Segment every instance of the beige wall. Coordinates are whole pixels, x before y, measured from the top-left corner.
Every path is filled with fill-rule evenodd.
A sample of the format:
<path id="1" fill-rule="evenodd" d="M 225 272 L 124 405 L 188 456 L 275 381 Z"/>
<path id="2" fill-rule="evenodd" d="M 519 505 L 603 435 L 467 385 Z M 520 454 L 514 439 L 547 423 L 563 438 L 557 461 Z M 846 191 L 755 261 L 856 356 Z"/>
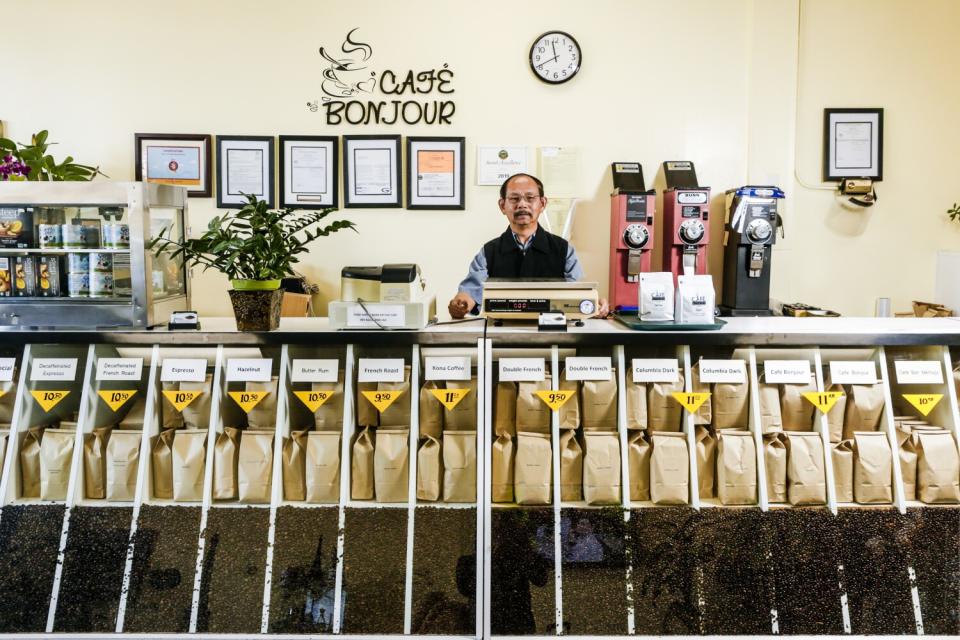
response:
<path id="1" fill-rule="evenodd" d="M 182 0 L 151 3 L 92 0 L 86 3 L 42 1 L 6 5 L 0 112 L 9 136 L 25 141 L 32 131 L 48 127 L 59 148 L 84 162 L 97 163 L 114 179 L 133 179 L 133 133 L 298 134 L 397 133 L 405 135 L 461 135 L 467 138 L 466 211 L 343 210 L 360 230 L 320 240 L 302 270 L 322 287 L 321 303 L 337 296 L 341 265 L 416 261 L 442 303 L 449 299 L 478 246 L 505 226 L 496 206 L 496 188 L 475 186 L 475 144 L 564 145 L 581 150 L 581 197 L 573 237 L 589 278 L 607 287 L 610 161 L 639 160 L 659 191 L 664 186 L 658 165 L 668 159 L 693 159 L 701 182 L 714 188 L 712 271 L 719 283 L 723 191 L 750 181 L 780 183 L 789 194 L 785 236 L 775 251 L 773 296 L 831 307 L 847 314 L 871 314 L 876 296 L 891 296 L 897 309 L 933 294 L 936 250 L 960 248 L 960 225 L 947 221 L 944 209 L 960 198 L 960 123 L 956 120 L 960 103 L 960 2 L 946 0 L 804 0 L 797 112 L 797 0 L 554 1 L 549 4 L 496 0 L 478 4 L 432 0 L 398 2 L 370 1 L 201 2 Z M 373 68 L 420 69 L 448 63 L 454 71 L 456 114 L 451 127 L 407 126 L 329 127 L 304 104 L 320 97 L 320 46 L 335 47 L 352 27 L 374 48 Z M 825 106 L 881 106 L 886 109 L 885 174 L 878 205 L 866 212 L 841 209 L 830 192 L 804 189 L 794 181 L 794 142 L 799 176 L 807 183 L 819 182 L 823 110 Z M 525 60 L 532 39 L 550 27 L 569 30 L 583 46 L 585 67 L 573 82 L 553 88 L 533 79 Z M 206 315 L 230 313 L 225 281 L 216 274 L 196 274 L 194 307 Z M 191 199 L 191 221 L 198 232 L 216 211 L 213 199 Z"/>

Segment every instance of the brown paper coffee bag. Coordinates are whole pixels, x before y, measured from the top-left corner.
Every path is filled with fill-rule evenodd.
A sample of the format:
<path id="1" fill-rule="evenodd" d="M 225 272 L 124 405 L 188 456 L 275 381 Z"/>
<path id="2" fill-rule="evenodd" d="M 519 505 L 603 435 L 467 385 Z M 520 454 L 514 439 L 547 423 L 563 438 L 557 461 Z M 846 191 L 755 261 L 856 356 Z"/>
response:
<path id="1" fill-rule="evenodd" d="M 237 487 L 238 447 L 240 436 L 240 430 L 233 427 L 225 427 L 222 433 L 218 434 L 215 442 L 214 461 L 213 499 L 219 500 L 236 499 L 238 494 Z"/>
<path id="2" fill-rule="evenodd" d="M 40 499 L 45 500 L 66 500 L 71 467 L 73 447 L 76 435 L 75 431 L 60 429 L 45 429 L 40 446 Z"/>
<path id="3" fill-rule="evenodd" d="M 682 405 L 672 397 L 672 392 L 684 392 L 684 383 L 682 373 L 675 383 L 651 383 L 647 385 L 648 391 L 648 401 L 647 405 L 648 417 L 648 431 L 654 432 L 679 431 L 682 427 Z"/>
<path id="4" fill-rule="evenodd" d="M 368 500 L 374 498 L 374 437 L 372 429 L 367 426 L 357 437 L 353 445 L 351 471 L 351 496 L 353 500 Z"/>
<path id="5" fill-rule="evenodd" d="M 249 430 L 260 431 L 274 430 L 276 426 L 278 377 L 273 376 L 269 382 L 246 381 L 245 390 L 251 392 L 264 392 L 268 393 L 247 413 L 247 422 Z"/>
<path id="6" fill-rule="evenodd" d="M 651 435 L 650 486 L 651 500 L 656 504 L 689 504 L 689 458 L 685 433 L 655 432 Z"/>
<path id="7" fill-rule="evenodd" d="M 807 384 L 784 384 L 780 386 L 781 414 L 784 431 L 814 431 L 814 418 L 815 406 L 803 396 L 803 393 L 816 391 L 816 384 L 812 381 Z"/>
<path id="8" fill-rule="evenodd" d="M 546 375 L 544 380 L 532 382 L 519 382 L 516 415 L 516 430 L 521 431 L 549 434 L 551 429 L 550 422 L 550 409 L 535 392 L 543 390 L 550 390 L 551 386 L 550 376 Z"/>
<path id="9" fill-rule="evenodd" d="M 184 423 L 183 414 L 176 408 L 168 398 L 166 394 L 161 393 L 161 415 L 162 421 L 161 426 L 161 430 L 184 428 Z M 164 381 L 162 384 L 162 391 L 178 391 L 180 383 L 175 381 Z M 196 398 L 195 402 L 201 401 Z"/>
<path id="10" fill-rule="evenodd" d="M 629 452 L 628 457 L 630 484 L 630 500 L 635 501 L 650 501 L 650 458 L 652 450 L 646 432 L 633 432 L 629 434 L 628 448 Z"/>
<path id="11" fill-rule="evenodd" d="M 617 432 L 603 432 L 592 431 L 584 433 L 583 481 L 584 500 L 589 504 L 619 504 L 621 500 L 620 490 L 621 486 L 621 461 L 619 440 Z"/>
<path id="12" fill-rule="evenodd" d="M 443 406 L 432 392 L 440 387 L 436 381 L 429 380 L 422 385 L 419 397 L 419 436 L 428 437 L 438 440 L 442 437 L 443 425 Z"/>
<path id="13" fill-rule="evenodd" d="M 107 501 L 133 501 L 135 497 L 142 432 L 121 430 L 113 431 L 107 444 L 105 464 L 106 468 L 106 489 L 105 493 Z"/>
<path id="14" fill-rule="evenodd" d="M 873 385 L 849 385 L 849 392 L 844 419 L 843 439 L 853 439 L 855 431 L 865 432 L 870 431 L 875 431 L 879 428 L 880 419 L 884 406 L 884 392 L 881 384 Z"/>
<path id="15" fill-rule="evenodd" d="M 315 382 L 311 384 L 311 390 L 331 393 L 327 400 L 314 411 L 314 425 L 316 430 L 342 432 L 343 428 L 344 400 L 343 371 L 339 371 L 337 382 Z"/>
<path id="16" fill-rule="evenodd" d="M 779 386 L 772 384 L 760 383 L 758 389 L 758 396 L 760 408 L 761 424 L 761 433 L 765 434 L 781 432 L 783 427 L 779 395 Z"/>
<path id="17" fill-rule="evenodd" d="M 335 503 L 339 502 L 340 486 L 341 433 L 335 431 L 315 431 L 307 433 L 304 472 L 306 492 L 306 503 Z"/>
<path id="18" fill-rule="evenodd" d="M 285 439 L 282 449 L 282 468 L 284 495 L 284 499 L 290 501 L 302 501 L 306 499 L 306 489 L 305 470 L 307 440 L 309 431 L 305 430 L 291 432 L 289 438 Z"/>
<path id="19" fill-rule="evenodd" d="M 713 399 L 712 394 L 707 396 L 707 400 L 701 404 L 701 405 L 693 415 L 693 421 L 694 425 L 707 425 L 711 424 L 713 417 Z M 710 384 L 702 383 L 700 379 L 700 370 L 699 361 L 691 366 L 692 384 L 692 391 L 696 393 L 711 393 Z"/>
<path id="20" fill-rule="evenodd" d="M 517 436 L 517 449 L 514 472 L 515 476 L 514 491 L 517 504 L 526 504 L 545 505 L 551 503 L 552 452 L 550 434 L 518 431 Z"/>
<path id="21" fill-rule="evenodd" d="M 583 464 L 583 450 L 576 436 L 576 430 L 561 430 L 560 435 L 561 479 L 560 477 L 561 501 L 569 502 L 582 500 Z"/>
<path id="22" fill-rule="evenodd" d="M 920 500 L 925 503 L 960 503 L 960 459 L 958 455 L 956 442 L 948 432 L 939 433 L 921 432 L 918 435 L 918 483 Z"/>
<path id="23" fill-rule="evenodd" d="M 399 397 L 382 412 L 379 417 L 379 425 L 393 429 L 404 429 L 409 430 L 411 424 L 410 413 L 411 403 L 410 366 L 404 366 L 404 380 L 400 382 L 378 382 L 377 391 L 390 391 L 401 392 Z"/>
<path id="24" fill-rule="evenodd" d="M 14 380 L 0 382 L 0 410 L 0 425 L 11 425 L 13 418 L 13 411 L 16 397 Z M 13 372 L 15 377 L 16 371 Z"/>
<path id="25" fill-rule="evenodd" d="M 436 501 L 441 498 L 444 473 L 443 468 L 442 442 L 436 437 L 428 435 L 418 451 L 417 468 L 417 500 Z"/>
<path id="26" fill-rule="evenodd" d="M 713 385 L 713 426 L 715 430 L 722 429 L 747 429 L 749 425 L 749 388 L 748 384 L 718 383 Z"/>
<path id="27" fill-rule="evenodd" d="M 497 503 L 510 502 L 514 501 L 514 462 L 515 440 L 510 434 L 503 433 L 499 435 L 493 444 L 492 453 L 492 501 Z"/>
<path id="28" fill-rule="evenodd" d="M 445 502 L 466 503 L 475 503 L 477 496 L 477 431 L 448 431 L 443 434 L 443 493 Z"/>
<path id="29" fill-rule="evenodd" d="M 843 386 L 838 384 L 828 384 L 825 390 L 828 392 L 838 392 L 843 393 L 836 401 L 827 414 L 828 427 L 831 443 L 836 443 L 843 440 L 843 427 L 847 401 L 847 397 Z"/>
<path id="30" fill-rule="evenodd" d="M 914 501 L 917 499 L 916 489 L 917 477 L 917 469 L 918 457 L 916 447 L 911 438 L 909 433 L 897 430 L 899 448 L 898 446 L 898 450 L 905 500 Z"/>
<path id="31" fill-rule="evenodd" d="M 168 429 L 163 431 L 151 440 L 151 461 L 153 484 L 153 497 L 157 499 L 173 499 L 173 480 L 172 449 L 174 436 L 177 431 L 173 429 Z"/>
<path id="32" fill-rule="evenodd" d="M 717 440 L 707 427 L 701 426 L 696 426 L 695 431 L 696 459 L 697 463 L 699 495 L 701 499 L 714 497 Z"/>
<path id="33" fill-rule="evenodd" d="M 378 425 L 379 415 L 377 409 L 368 398 L 364 395 L 363 391 L 377 391 L 378 387 L 378 382 L 358 382 L 357 386 L 356 403 L 357 423 L 358 427 L 375 427 Z"/>
<path id="34" fill-rule="evenodd" d="M 497 383 L 496 390 L 494 418 L 495 436 L 505 435 L 516 436 L 516 429 L 518 394 L 517 382 L 506 381 Z"/>
<path id="35" fill-rule="evenodd" d="M 239 501 L 245 503 L 269 503 L 271 499 L 271 486 L 273 462 L 273 444 L 275 435 L 273 430 L 263 430 L 259 431 L 248 429 L 243 431 L 239 444 L 238 455 L 238 467 L 237 484 Z"/>
<path id="36" fill-rule="evenodd" d="M 374 460 L 374 476 L 376 501 L 384 503 L 407 502 L 409 485 L 408 469 L 409 447 L 409 431 L 405 429 L 387 429 L 382 427 L 377 430 Z"/>
<path id="37" fill-rule="evenodd" d="M 626 389 L 626 415 L 627 429 L 632 430 L 642 430 L 647 428 L 648 417 L 647 410 L 647 386 L 643 383 L 639 383 L 627 382 Z"/>
<path id="38" fill-rule="evenodd" d="M 89 499 L 104 499 L 106 495 L 105 480 L 106 470 L 105 460 L 107 443 L 111 436 L 112 426 L 98 427 L 84 436 L 84 475 L 85 497 Z"/>
<path id="39" fill-rule="evenodd" d="M 582 382 L 583 410 L 583 425 L 584 431 L 617 431 L 617 378 L 616 369 L 613 368 L 611 380 L 590 380 Z"/>
<path id="40" fill-rule="evenodd" d="M 888 503 L 892 502 L 892 454 L 886 434 L 881 432 L 854 432 L 854 500 L 861 504 Z"/>
<path id="41" fill-rule="evenodd" d="M 443 429 L 447 431 L 476 431 L 477 427 L 477 380 L 474 378 L 468 381 L 447 381 L 441 384 L 442 388 L 454 389 L 468 389 L 468 393 L 456 404 L 453 410 L 449 410 L 443 407 Z"/>
<path id="42" fill-rule="evenodd" d="M 207 430 L 176 430 L 172 445 L 173 499 L 177 501 L 199 501 L 203 500 L 205 453 L 208 434 Z"/>
<path id="43" fill-rule="evenodd" d="M 835 493 L 837 502 L 848 503 L 854 501 L 854 452 L 853 441 L 843 441 L 832 447 L 832 461 L 834 473 Z"/>
<path id="44" fill-rule="evenodd" d="M 756 446 L 752 434 L 745 430 L 723 430 L 718 433 L 717 450 L 717 492 L 720 502 L 725 505 L 749 505 L 756 504 L 758 500 Z"/>
<path id="45" fill-rule="evenodd" d="M 769 503 L 787 503 L 787 454 L 785 438 L 782 434 L 769 434 L 764 437 L 764 454 L 768 499 Z"/>
<path id="46" fill-rule="evenodd" d="M 121 407 L 117 414 L 123 414 L 122 418 L 117 426 L 117 429 L 122 429 L 142 431 L 144 423 L 145 405 L 145 398 L 139 395 Z"/>
<path id="47" fill-rule="evenodd" d="M 812 432 L 786 432 L 786 437 L 788 458 L 787 465 L 788 499 L 790 503 L 795 505 L 808 504 L 824 504 L 826 500 L 826 490 L 823 443 L 819 434 Z"/>
<path id="48" fill-rule="evenodd" d="M 179 391 L 195 391 L 199 390 L 203 392 L 182 410 L 184 426 L 189 429 L 208 429 L 211 411 L 212 385 L 212 375 L 207 374 L 203 382 L 179 382 Z"/>
<path id="49" fill-rule="evenodd" d="M 5 456 L 6 448 L 8 443 L 9 433 L 0 433 L 0 474 L 1 476 L 5 467 Z"/>
<path id="50" fill-rule="evenodd" d="M 572 391 L 573 395 L 561 406 L 558 413 L 559 425 L 560 429 L 576 429 L 580 427 L 581 423 L 582 413 L 580 397 L 581 387 L 581 382 L 574 380 L 567 380 L 565 370 L 561 378 L 559 390 L 564 391 Z"/>

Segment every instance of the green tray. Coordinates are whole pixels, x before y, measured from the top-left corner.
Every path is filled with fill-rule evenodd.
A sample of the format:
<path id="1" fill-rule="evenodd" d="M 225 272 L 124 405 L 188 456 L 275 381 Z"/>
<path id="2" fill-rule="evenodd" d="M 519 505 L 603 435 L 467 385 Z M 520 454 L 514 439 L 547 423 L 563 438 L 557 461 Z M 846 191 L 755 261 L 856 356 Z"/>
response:
<path id="1" fill-rule="evenodd" d="M 713 324 L 695 324 L 677 323 L 664 321 L 660 322 L 641 322 L 636 314 L 622 315 L 618 312 L 613 313 L 614 318 L 632 330 L 645 331 L 697 331 L 718 330 L 727 324 L 724 320 L 717 318 Z"/>

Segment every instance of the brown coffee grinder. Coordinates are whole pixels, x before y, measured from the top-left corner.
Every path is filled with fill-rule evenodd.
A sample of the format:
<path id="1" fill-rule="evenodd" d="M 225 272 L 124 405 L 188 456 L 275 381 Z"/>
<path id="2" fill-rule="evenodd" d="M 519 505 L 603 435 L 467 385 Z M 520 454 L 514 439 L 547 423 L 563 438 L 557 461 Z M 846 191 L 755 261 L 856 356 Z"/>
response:
<path id="1" fill-rule="evenodd" d="M 769 299 L 772 250 L 778 226 L 782 232 L 780 208 L 785 196 L 782 190 L 774 186 L 745 186 L 727 192 L 727 218 L 724 253 L 723 291 L 719 311 L 722 316 L 771 316 Z"/>

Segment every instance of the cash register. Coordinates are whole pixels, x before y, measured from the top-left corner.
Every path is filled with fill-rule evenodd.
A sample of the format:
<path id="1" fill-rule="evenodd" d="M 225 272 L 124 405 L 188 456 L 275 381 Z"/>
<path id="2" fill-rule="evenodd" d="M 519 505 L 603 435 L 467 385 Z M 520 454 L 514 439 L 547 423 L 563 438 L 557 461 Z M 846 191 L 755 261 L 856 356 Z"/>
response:
<path id="1" fill-rule="evenodd" d="M 573 320 L 581 324 L 583 319 L 593 316 L 597 312 L 599 299 L 596 282 L 572 282 L 554 279 L 535 279 L 513 280 L 492 278 L 485 281 L 480 312 L 488 318 L 498 321 L 509 320 L 539 320 L 542 314 L 563 314 L 566 320 Z"/>

